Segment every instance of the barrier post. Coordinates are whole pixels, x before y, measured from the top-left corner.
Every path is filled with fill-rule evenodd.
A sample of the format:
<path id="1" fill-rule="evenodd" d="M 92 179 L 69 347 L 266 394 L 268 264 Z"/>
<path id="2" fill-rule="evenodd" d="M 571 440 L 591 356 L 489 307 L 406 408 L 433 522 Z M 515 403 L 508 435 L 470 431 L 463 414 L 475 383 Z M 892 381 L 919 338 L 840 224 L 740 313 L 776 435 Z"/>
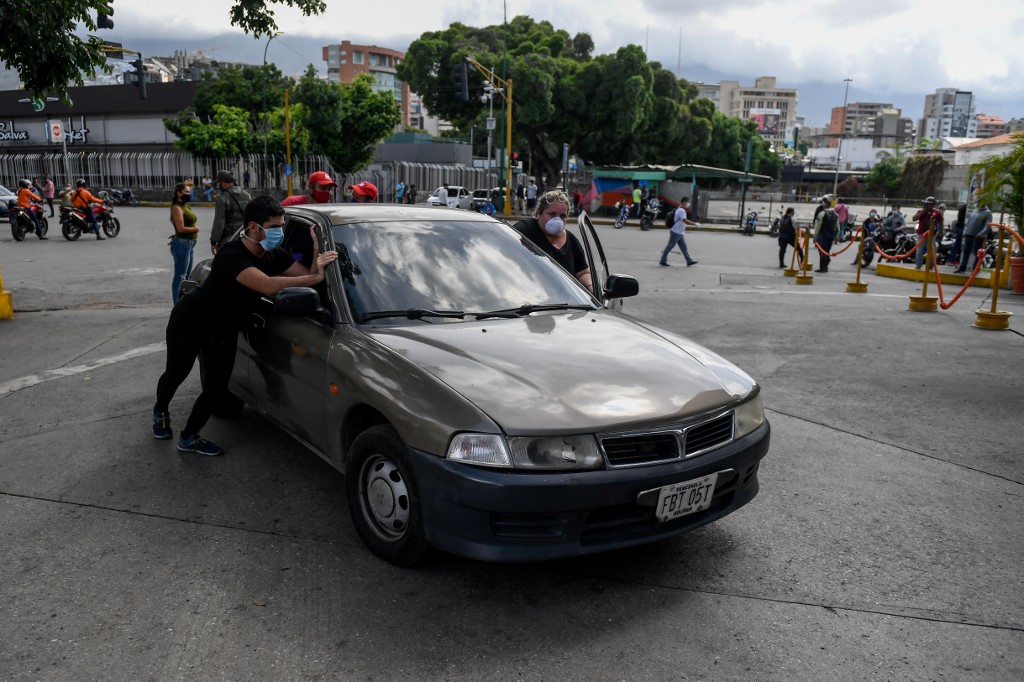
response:
<path id="1" fill-rule="evenodd" d="M 861 283 L 861 271 L 863 259 L 863 252 L 865 239 L 862 226 L 860 229 L 860 237 L 858 249 L 857 261 L 856 282 L 847 282 L 847 292 L 852 293 L 866 293 L 868 289 L 868 283 Z"/>
<path id="2" fill-rule="evenodd" d="M 11 293 L 5 290 L 3 286 L 3 282 L 2 271 L 0 271 L 0 320 L 9 319 L 13 319 L 13 302 Z"/>
<path id="3" fill-rule="evenodd" d="M 976 318 L 974 326 L 983 329 L 1004 330 L 1009 328 L 1009 317 L 1013 314 L 1007 311 L 997 310 L 1001 265 L 1003 258 L 1003 243 L 1005 234 L 1000 224 L 1000 228 L 995 267 L 991 279 L 991 286 L 993 291 L 991 309 L 986 311 L 981 309 L 976 310 Z"/>
<path id="4" fill-rule="evenodd" d="M 921 312 L 934 312 L 938 310 L 937 301 L 937 297 L 927 295 L 927 291 L 929 271 L 934 263 L 934 241 L 932 238 L 934 226 L 934 218 L 929 229 L 922 237 L 927 240 L 926 244 L 927 248 L 925 259 L 926 261 L 923 273 L 923 282 L 921 296 L 910 296 L 909 306 L 909 310 Z M 936 269 L 936 279 L 938 280 L 937 266 Z"/>
<path id="5" fill-rule="evenodd" d="M 813 275 L 809 275 L 807 272 L 809 257 L 810 229 L 808 229 L 804 241 L 804 257 L 800 273 L 794 278 L 797 285 L 809 285 L 813 284 Z"/>

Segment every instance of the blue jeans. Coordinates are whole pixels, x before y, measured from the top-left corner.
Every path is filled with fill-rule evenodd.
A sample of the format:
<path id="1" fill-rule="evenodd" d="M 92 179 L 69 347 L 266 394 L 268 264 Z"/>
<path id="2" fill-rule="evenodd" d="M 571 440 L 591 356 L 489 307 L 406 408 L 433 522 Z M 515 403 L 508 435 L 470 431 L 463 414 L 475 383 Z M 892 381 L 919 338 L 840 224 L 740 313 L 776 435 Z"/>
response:
<path id="1" fill-rule="evenodd" d="M 174 264 L 174 273 L 172 281 L 172 300 L 176 305 L 179 295 L 179 290 L 181 283 L 187 276 L 192 269 L 195 243 L 196 245 L 196 240 L 185 239 L 178 237 L 172 237 L 170 245 L 170 249 Z"/>
<path id="2" fill-rule="evenodd" d="M 669 241 L 662 254 L 660 263 L 666 263 L 668 256 L 677 243 L 685 259 L 688 264 L 693 261 L 688 252 L 685 240 L 685 235 L 682 233 L 678 233 L 670 231 Z"/>

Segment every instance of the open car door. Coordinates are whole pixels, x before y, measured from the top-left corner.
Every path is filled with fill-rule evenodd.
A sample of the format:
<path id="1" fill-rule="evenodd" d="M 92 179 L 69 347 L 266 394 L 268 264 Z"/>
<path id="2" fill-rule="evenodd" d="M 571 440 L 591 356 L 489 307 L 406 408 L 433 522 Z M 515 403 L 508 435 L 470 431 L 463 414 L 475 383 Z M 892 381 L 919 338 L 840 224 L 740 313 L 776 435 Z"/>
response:
<path id="1" fill-rule="evenodd" d="M 609 270 L 606 256 L 593 224 L 585 211 L 581 211 L 577 220 L 579 236 L 583 244 L 595 289 L 595 293 L 605 307 L 614 310 L 622 309 L 622 297 L 635 295 L 639 290 L 635 279 L 631 277 L 622 275 L 612 275 Z"/>

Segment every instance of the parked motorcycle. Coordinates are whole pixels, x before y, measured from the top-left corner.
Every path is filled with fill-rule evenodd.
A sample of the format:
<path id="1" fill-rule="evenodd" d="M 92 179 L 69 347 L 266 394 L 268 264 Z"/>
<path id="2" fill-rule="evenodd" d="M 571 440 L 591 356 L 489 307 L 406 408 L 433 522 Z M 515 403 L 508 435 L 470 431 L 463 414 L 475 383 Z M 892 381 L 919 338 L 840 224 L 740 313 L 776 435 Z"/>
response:
<path id="1" fill-rule="evenodd" d="M 615 229 L 621 229 L 627 222 L 629 215 L 629 205 L 622 201 L 615 203 L 615 207 L 620 211 L 615 221 L 614 226 Z"/>
<path id="2" fill-rule="evenodd" d="M 658 214 L 658 209 L 660 202 L 657 198 L 653 197 L 647 200 L 643 205 L 640 220 L 640 226 L 641 230 L 646 231 L 650 230 Z"/>
<path id="3" fill-rule="evenodd" d="M 33 216 L 34 214 L 39 221 L 38 238 L 45 238 L 48 228 L 48 220 L 44 215 L 40 204 L 33 202 L 29 208 L 19 207 L 16 201 L 9 201 L 8 206 L 10 210 L 10 220 L 12 235 L 15 241 L 23 241 L 26 235 L 32 233 L 37 233 L 37 223 Z"/>
<path id="4" fill-rule="evenodd" d="M 756 232 L 758 217 L 758 213 L 755 211 L 750 211 L 747 215 L 742 227 L 743 234 L 747 236 L 753 236 Z"/>
<path id="5" fill-rule="evenodd" d="M 769 236 L 776 239 L 779 235 L 781 227 L 781 222 L 784 211 L 784 207 L 779 207 L 779 215 L 774 218 L 771 223 L 769 229 Z"/>
<path id="6" fill-rule="evenodd" d="M 76 208 L 61 207 L 60 222 L 63 236 L 70 241 L 75 241 L 84 233 L 91 233 L 92 229 L 87 219 L 83 209 Z M 113 214 L 113 209 L 109 203 L 94 204 L 91 209 L 105 235 L 110 238 L 116 238 L 120 231 L 120 221 Z"/>
<path id="7" fill-rule="evenodd" d="M 130 188 L 125 188 L 121 190 L 111 190 L 110 197 L 112 204 L 117 205 L 138 205 L 139 201 L 135 196 Z"/>

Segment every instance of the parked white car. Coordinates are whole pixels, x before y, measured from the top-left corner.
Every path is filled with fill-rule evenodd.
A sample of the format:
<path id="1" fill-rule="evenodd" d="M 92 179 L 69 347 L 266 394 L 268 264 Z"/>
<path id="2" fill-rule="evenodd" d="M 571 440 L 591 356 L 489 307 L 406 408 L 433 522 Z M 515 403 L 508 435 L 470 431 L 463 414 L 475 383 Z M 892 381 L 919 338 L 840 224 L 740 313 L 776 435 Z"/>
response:
<path id="1" fill-rule="evenodd" d="M 471 192 L 464 187 L 449 185 L 448 190 L 448 195 L 447 206 L 451 208 L 456 208 L 470 210 L 471 208 L 472 197 Z M 431 206 L 441 206 L 441 201 L 438 195 L 442 188 L 438 187 L 428 198 L 426 203 Z"/>

